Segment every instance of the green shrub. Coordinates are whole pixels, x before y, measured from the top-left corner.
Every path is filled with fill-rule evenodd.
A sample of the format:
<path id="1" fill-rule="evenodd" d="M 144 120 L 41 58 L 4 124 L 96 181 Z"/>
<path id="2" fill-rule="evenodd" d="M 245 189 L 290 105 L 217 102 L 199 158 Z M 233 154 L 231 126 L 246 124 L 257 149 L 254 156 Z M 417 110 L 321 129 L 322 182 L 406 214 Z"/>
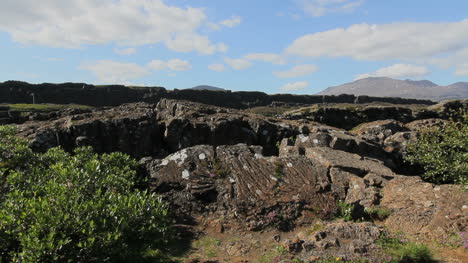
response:
<path id="1" fill-rule="evenodd" d="M 15 136 L 16 130 L 14 126 L 0 126 L 0 169 L 3 169 L 6 174 L 6 170 L 17 169 L 26 167 L 29 162 L 34 160 L 33 156 L 34 156 L 33 152 L 30 149 L 27 142 Z"/>
<path id="2" fill-rule="evenodd" d="M 458 121 L 451 121 L 440 127 L 431 128 L 421 132 L 417 141 L 409 144 L 407 148 L 407 153 L 404 159 L 412 164 L 421 165 L 425 171 L 422 177 L 428 181 L 439 184 L 446 183 L 455 183 L 464 185 L 468 185 L 468 113 L 465 111 L 458 113 Z"/>
<path id="3" fill-rule="evenodd" d="M 335 217 L 339 218 L 343 218 L 346 221 L 352 221 L 353 219 L 354 204 L 348 204 L 343 201 L 338 201 L 337 204 L 338 209 L 336 212 Z"/>
<path id="4" fill-rule="evenodd" d="M 435 262 L 432 257 L 431 251 L 423 244 L 410 242 L 402 236 L 400 234 L 400 237 L 396 236 L 383 236 L 379 239 L 377 243 L 379 247 L 383 250 L 383 262 L 396 263 L 428 263 Z"/>
<path id="5" fill-rule="evenodd" d="M 88 147 L 78 149 L 71 155 L 58 148 L 52 149 L 44 154 L 34 154 L 25 148 L 26 142 L 14 137 L 14 129 L 10 128 L 0 127 L 1 134 L 0 145 L 2 149 L 1 160 L 9 170 L 4 169 L 5 181 L 4 195 L 0 205 L 0 262 L 110 262 L 135 260 L 146 251 L 163 247 L 168 237 L 167 233 L 169 225 L 166 207 L 159 198 L 147 192 L 134 189 L 137 163 L 128 156 L 120 153 L 97 155 Z M 17 160 L 24 160 L 25 155 L 31 158 L 16 169 Z M 4 154 L 5 145 L 9 145 L 8 153 Z M 6 138 L 14 139 L 9 142 Z"/>

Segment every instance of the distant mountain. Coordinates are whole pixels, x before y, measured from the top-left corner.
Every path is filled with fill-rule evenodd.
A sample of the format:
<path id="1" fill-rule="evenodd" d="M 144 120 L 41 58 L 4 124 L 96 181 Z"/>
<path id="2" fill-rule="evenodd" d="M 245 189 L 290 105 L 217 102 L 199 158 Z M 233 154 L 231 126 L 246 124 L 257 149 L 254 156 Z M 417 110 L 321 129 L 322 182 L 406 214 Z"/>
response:
<path id="1" fill-rule="evenodd" d="M 218 87 L 206 85 L 198 85 L 200 86 L 196 86 L 188 89 L 197 90 L 204 90 L 221 91 L 225 91 L 227 90 Z"/>
<path id="2" fill-rule="evenodd" d="M 426 80 L 415 81 L 407 79 L 408 80 L 399 80 L 386 77 L 371 77 L 369 78 L 361 79 L 356 81 L 338 86 L 330 87 L 321 92 L 317 93 L 317 95 L 333 95 L 344 94 L 363 95 L 383 97 L 397 97 L 417 99 L 426 99 L 435 101 L 439 101 L 449 99 L 463 99 L 468 97 L 468 82 L 459 82 L 446 86 L 440 86 L 430 81 Z"/>

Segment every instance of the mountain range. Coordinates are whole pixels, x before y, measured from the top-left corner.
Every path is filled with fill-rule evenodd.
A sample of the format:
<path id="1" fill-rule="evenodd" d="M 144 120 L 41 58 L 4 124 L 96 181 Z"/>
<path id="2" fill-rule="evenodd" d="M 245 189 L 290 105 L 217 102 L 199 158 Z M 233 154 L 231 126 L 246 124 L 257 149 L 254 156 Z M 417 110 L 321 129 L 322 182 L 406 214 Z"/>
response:
<path id="1" fill-rule="evenodd" d="M 468 82 L 459 82 L 446 86 L 440 86 L 428 80 L 422 80 L 416 81 L 407 79 L 403 80 L 394 79 L 386 77 L 370 77 L 363 79 L 357 80 L 353 82 L 337 86 L 330 87 L 316 94 L 319 95 L 335 95 L 344 94 L 363 95 L 383 97 L 398 97 L 416 99 L 423 99 L 437 101 L 452 99 L 463 99 L 468 97 Z"/>

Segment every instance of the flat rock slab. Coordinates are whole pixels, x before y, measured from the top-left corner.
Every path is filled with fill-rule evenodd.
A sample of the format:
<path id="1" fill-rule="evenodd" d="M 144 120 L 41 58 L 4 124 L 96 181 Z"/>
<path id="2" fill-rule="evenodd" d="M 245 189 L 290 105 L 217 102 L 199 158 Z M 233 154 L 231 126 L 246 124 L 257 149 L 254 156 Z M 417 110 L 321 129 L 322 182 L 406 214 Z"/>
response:
<path id="1" fill-rule="evenodd" d="M 432 239 L 442 243 L 444 237 L 462 232 L 466 232 L 468 223 L 468 191 L 464 190 L 462 186 L 452 185 L 442 185 L 438 186 L 428 183 L 423 182 L 419 177 L 399 177 L 387 183 L 383 188 L 381 206 L 388 208 L 392 211 L 391 215 L 385 220 L 385 225 L 394 231 L 401 231 L 405 233 L 425 239 Z"/>

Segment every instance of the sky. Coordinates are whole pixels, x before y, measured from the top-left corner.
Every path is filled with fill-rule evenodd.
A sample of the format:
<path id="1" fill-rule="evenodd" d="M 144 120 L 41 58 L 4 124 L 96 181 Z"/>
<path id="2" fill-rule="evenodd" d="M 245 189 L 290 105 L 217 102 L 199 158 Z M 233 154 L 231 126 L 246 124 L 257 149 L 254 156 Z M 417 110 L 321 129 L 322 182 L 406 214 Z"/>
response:
<path id="1" fill-rule="evenodd" d="M 0 81 L 19 80 L 34 83 L 86 82 L 98 85 L 115 84 L 146 86 L 160 86 L 170 89 L 182 89 L 200 85 L 211 85 L 235 91 L 262 91 L 270 94 L 279 93 L 314 94 L 326 88 L 368 77 L 389 77 L 399 79 L 428 79 L 440 85 L 447 85 L 461 81 L 468 81 L 468 0 L 208 0 L 0 0 Z"/>

